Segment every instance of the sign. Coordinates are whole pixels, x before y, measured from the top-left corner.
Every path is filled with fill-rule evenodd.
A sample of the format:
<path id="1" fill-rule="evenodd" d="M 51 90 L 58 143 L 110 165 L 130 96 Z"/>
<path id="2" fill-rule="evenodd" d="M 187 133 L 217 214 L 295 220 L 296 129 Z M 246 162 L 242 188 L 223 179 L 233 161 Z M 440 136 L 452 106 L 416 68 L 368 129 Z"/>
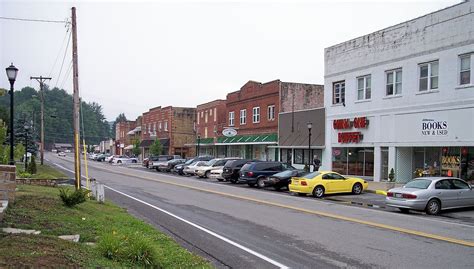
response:
<path id="1" fill-rule="evenodd" d="M 421 128 L 422 126 L 421 132 L 423 136 L 447 136 L 448 134 L 448 122 L 446 121 L 437 121 L 433 119 L 423 119 L 422 121 Z"/>
<path id="2" fill-rule="evenodd" d="M 233 128 L 227 128 L 223 130 L 222 133 L 224 136 L 229 137 L 233 137 L 237 135 L 237 130 L 236 130 Z"/>
<path id="3" fill-rule="evenodd" d="M 358 143 L 362 140 L 363 136 L 361 132 L 340 132 L 342 133 L 338 133 L 338 143 Z"/>
<path id="4" fill-rule="evenodd" d="M 333 128 L 337 130 L 338 129 L 351 129 L 352 127 L 357 128 L 367 128 L 369 122 L 367 118 L 368 117 L 355 117 L 352 121 L 349 119 L 338 119 L 333 121 Z"/>

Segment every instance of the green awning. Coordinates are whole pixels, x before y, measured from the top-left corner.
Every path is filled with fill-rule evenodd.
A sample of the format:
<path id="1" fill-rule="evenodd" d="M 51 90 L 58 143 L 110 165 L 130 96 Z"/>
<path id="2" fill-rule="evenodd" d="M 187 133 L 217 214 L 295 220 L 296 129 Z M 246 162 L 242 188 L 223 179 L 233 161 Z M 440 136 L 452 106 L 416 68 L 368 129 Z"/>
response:
<path id="1" fill-rule="evenodd" d="M 214 142 L 214 138 L 200 138 L 199 141 L 200 144 L 213 144 Z"/>
<path id="2" fill-rule="evenodd" d="M 263 134 L 259 135 L 237 135 L 233 137 L 218 137 L 217 140 L 217 144 L 272 144 L 277 143 L 278 138 L 277 134 Z"/>

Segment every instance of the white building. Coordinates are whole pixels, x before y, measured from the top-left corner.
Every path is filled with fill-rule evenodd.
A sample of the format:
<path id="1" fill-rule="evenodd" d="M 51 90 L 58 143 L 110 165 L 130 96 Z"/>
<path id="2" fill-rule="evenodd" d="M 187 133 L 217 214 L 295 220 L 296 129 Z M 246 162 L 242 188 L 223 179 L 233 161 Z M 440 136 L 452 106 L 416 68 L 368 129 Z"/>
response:
<path id="1" fill-rule="evenodd" d="M 323 154 L 322 168 L 329 169 L 348 175 L 357 175 L 378 181 L 388 178 L 389 171 L 393 168 L 397 182 L 404 182 L 419 175 L 451 175 L 474 181 L 474 5 L 472 1 L 466 1 L 439 11 L 330 47 L 325 49 L 325 83 L 326 131 L 326 149 Z"/>

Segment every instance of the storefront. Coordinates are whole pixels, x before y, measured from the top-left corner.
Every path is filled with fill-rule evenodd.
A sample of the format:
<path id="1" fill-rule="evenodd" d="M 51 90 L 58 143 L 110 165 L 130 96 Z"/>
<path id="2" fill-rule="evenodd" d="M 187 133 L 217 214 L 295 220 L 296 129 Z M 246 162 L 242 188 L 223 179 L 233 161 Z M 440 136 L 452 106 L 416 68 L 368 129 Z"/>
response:
<path id="1" fill-rule="evenodd" d="M 273 147 L 277 145 L 277 134 L 261 134 L 257 135 L 238 135 L 230 137 L 218 137 L 216 144 L 219 157 L 237 157 L 246 159 L 250 159 L 270 161 L 274 161 L 278 159 L 278 151 Z"/>

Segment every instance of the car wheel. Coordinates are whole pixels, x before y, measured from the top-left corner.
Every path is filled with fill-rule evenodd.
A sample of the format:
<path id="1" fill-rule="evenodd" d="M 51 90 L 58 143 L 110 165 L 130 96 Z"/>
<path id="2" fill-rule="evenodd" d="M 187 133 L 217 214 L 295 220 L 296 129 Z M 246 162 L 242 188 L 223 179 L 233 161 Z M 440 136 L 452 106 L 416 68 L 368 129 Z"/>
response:
<path id="1" fill-rule="evenodd" d="M 155 168 L 157 172 L 159 172 L 161 171 L 157 168 Z"/>
<path id="2" fill-rule="evenodd" d="M 225 180 L 221 178 L 217 178 L 217 180 L 221 182 Z"/>
<path id="3" fill-rule="evenodd" d="M 246 183 L 251 187 L 253 187 L 257 184 L 254 183 Z"/>
<path id="4" fill-rule="evenodd" d="M 137 161 L 136 160 L 132 160 L 132 163 L 137 163 Z"/>
<path id="5" fill-rule="evenodd" d="M 281 187 L 279 186 L 274 186 L 274 190 L 277 191 L 281 191 Z"/>
<path id="6" fill-rule="evenodd" d="M 260 188 L 264 188 L 265 186 L 265 184 L 264 180 L 265 182 L 265 177 L 262 177 L 258 179 L 257 182 L 257 187 Z"/>
<path id="7" fill-rule="evenodd" d="M 211 171 L 206 171 L 204 175 L 205 178 L 209 178 L 210 172 Z"/>
<path id="8" fill-rule="evenodd" d="M 230 179 L 230 181 L 232 184 L 236 184 L 237 182 L 237 180 L 235 179 Z"/>
<path id="9" fill-rule="evenodd" d="M 403 213 L 409 213 L 409 209 L 407 208 L 397 208 Z"/>
<path id="10" fill-rule="evenodd" d="M 353 185 L 352 192 L 353 194 L 360 195 L 362 193 L 363 189 L 362 185 L 360 183 L 356 183 Z"/>
<path id="11" fill-rule="evenodd" d="M 316 186 L 313 191 L 313 196 L 317 198 L 322 198 L 324 195 L 325 190 L 323 186 Z"/>
<path id="12" fill-rule="evenodd" d="M 441 210 L 441 204 L 439 200 L 437 199 L 433 199 L 429 200 L 425 209 L 426 213 L 430 215 L 437 215 Z"/>
<path id="13" fill-rule="evenodd" d="M 119 160 L 119 161 L 116 162 L 119 164 L 121 164 L 123 162 Z"/>

